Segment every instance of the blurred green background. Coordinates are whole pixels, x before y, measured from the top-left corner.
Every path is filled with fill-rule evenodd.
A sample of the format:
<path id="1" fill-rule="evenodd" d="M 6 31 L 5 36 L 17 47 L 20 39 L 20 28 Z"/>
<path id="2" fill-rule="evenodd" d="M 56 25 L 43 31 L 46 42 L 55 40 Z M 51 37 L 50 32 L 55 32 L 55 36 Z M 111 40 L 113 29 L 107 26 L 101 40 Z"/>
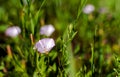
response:
<path id="1" fill-rule="evenodd" d="M 81 72 L 82 76 L 76 76 L 79 77 L 90 77 L 91 69 L 91 44 L 93 45 L 94 51 L 94 65 L 93 63 L 94 68 L 94 72 L 93 72 L 91 77 L 112 77 L 119 76 L 119 61 L 118 63 L 120 52 L 120 7 L 120 0 L 44 0 L 31 0 L 29 5 L 26 0 L 0 0 L 0 76 L 11 77 L 16 76 L 14 77 L 19 77 L 18 75 L 14 75 L 16 70 L 13 70 L 17 67 L 15 67 L 15 63 L 8 59 L 6 45 L 10 45 L 14 53 L 18 58 L 15 59 L 19 61 L 17 62 L 22 62 L 23 56 L 21 59 L 21 52 L 24 54 L 26 53 L 28 56 L 27 52 L 22 52 L 23 51 L 29 51 L 30 41 L 29 36 L 31 32 L 35 38 L 35 41 L 39 40 L 42 36 L 39 37 L 39 30 L 42 25 L 49 24 L 53 24 L 55 28 L 55 31 L 51 37 L 55 39 L 56 40 L 64 34 L 68 25 L 75 22 L 73 21 L 76 21 L 73 30 L 77 32 L 77 33 L 74 38 L 71 42 L 71 49 L 73 54 L 76 70 L 77 72 Z M 15 25 L 21 27 L 22 31 L 21 35 L 16 39 L 12 39 L 6 36 L 5 35 L 4 33 L 7 28 Z M 82 12 L 83 8 L 88 4 L 92 4 L 95 8 L 94 12 L 90 13 L 92 14 L 86 14 Z M 57 77 L 58 69 L 55 73 L 49 73 L 52 74 L 45 77 Z M 58 44 L 57 42 L 57 46 L 53 51 L 53 55 L 59 48 Z M 85 1 L 86 1 L 83 5 L 83 7 L 81 3 Z M 53 62 L 57 63 L 57 58 Z M 29 71 L 32 66 L 28 66 Z M 105 9 L 103 11 L 101 14 L 101 9 Z M 56 68 L 60 66 L 56 64 Z M 38 15 L 38 10 L 40 10 L 40 11 Z M 79 16 L 77 20 L 77 15 Z M 27 72 L 28 74 L 32 72 Z M 60 57 L 57 54 L 58 58 Z M 69 77 L 67 76 L 63 76 L 64 77 Z M 31 59 L 31 61 L 35 61 L 33 60 Z M 62 76 L 58 76 L 58 77 L 62 77 Z M 21 37 L 22 35 L 23 39 Z M 33 45 L 32 47 L 30 47 L 32 49 Z M 30 10 L 30 15 L 29 13 Z M 26 42 L 27 44 L 24 43 Z M 24 47 L 23 49 L 21 48 Z M 27 76 L 26 74 L 25 77 Z M 24 76 L 19 76 L 22 77 Z"/>

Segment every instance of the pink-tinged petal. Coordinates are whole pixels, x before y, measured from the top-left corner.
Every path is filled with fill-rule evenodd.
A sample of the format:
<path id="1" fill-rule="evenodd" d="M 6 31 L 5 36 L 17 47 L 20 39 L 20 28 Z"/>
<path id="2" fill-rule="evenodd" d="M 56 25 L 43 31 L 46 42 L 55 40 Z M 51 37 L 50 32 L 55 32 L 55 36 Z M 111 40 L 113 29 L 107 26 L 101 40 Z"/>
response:
<path id="1" fill-rule="evenodd" d="M 50 51 L 55 45 L 55 43 L 53 39 L 51 38 L 45 38 L 40 40 L 35 44 L 34 49 L 38 49 L 36 50 L 41 53 L 46 53 Z"/>

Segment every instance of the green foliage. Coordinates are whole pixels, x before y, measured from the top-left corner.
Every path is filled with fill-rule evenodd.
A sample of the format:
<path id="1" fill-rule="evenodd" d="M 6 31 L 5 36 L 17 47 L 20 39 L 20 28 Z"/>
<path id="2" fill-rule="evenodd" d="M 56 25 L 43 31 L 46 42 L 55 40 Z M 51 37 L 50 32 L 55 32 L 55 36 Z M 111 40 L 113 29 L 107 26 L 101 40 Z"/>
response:
<path id="1" fill-rule="evenodd" d="M 1 0 L 0 3 L 0 77 L 115 77 L 115 76 L 119 77 L 120 75 L 120 63 L 119 58 L 120 52 L 120 21 L 119 23 L 120 15 L 120 5 L 120 1 L 118 0 L 62 0 L 8 0 L 7 1 Z M 48 53 L 42 54 L 37 51 L 33 49 L 36 42 L 37 41 L 43 38 L 47 38 L 47 36 L 40 35 L 39 29 L 40 31 L 41 26 L 45 25 L 46 24 L 53 24 L 55 28 L 55 32 L 53 34 L 50 38 L 54 38 L 56 46 Z M 21 33 L 18 37 L 14 38 L 7 37 L 5 34 L 5 30 L 11 26 L 19 26 L 21 29 Z M 86 14 L 83 12 L 83 8 L 88 4 L 90 4 L 94 5 L 95 9 L 91 14 Z M 101 8 L 105 9 L 103 13 L 99 12 Z"/>

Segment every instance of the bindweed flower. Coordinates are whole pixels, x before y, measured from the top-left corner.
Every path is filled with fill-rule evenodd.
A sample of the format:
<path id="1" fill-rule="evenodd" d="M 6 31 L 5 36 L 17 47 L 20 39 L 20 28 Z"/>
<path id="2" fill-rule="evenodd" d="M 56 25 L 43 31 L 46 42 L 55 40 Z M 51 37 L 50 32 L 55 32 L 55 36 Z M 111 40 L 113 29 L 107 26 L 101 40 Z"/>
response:
<path id="1" fill-rule="evenodd" d="M 100 15 L 101 14 L 105 14 L 108 13 L 108 9 L 104 7 L 101 7 L 99 10 Z"/>
<path id="2" fill-rule="evenodd" d="M 40 32 L 41 36 L 42 35 L 50 36 L 55 30 L 53 26 L 51 25 L 43 25 L 45 26 L 41 27 Z"/>
<path id="3" fill-rule="evenodd" d="M 87 5 L 83 8 L 83 12 L 86 14 L 88 14 L 92 13 L 95 9 L 95 7 L 93 5 L 89 4 Z"/>
<path id="4" fill-rule="evenodd" d="M 7 28 L 7 30 L 5 32 L 6 36 L 12 37 L 12 38 L 17 36 L 17 35 L 21 33 L 21 31 L 20 27 L 16 26 L 14 26 Z"/>
<path id="5" fill-rule="evenodd" d="M 51 38 L 45 38 L 40 40 L 35 44 L 34 49 L 38 49 L 36 50 L 41 53 L 46 53 L 50 51 L 55 45 L 55 43 L 53 39 Z"/>

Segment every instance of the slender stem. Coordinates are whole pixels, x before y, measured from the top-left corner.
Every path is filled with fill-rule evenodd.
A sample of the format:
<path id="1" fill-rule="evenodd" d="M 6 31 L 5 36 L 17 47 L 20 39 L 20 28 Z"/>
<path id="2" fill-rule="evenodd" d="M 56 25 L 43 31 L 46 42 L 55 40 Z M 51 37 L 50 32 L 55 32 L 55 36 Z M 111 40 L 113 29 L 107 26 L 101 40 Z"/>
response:
<path id="1" fill-rule="evenodd" d="M 36 54 L 36 64 L 37 70 L 39 67 L 38 61 L 39 55 L 38 53 L 34 53 Z"/>
<path id="2" fill-rule="evenodd" d="M 92 53 L 91 60 L 91 64 L 92 76 L 94 72 L 94 47 L 92 43 L 91 45 L 91 49 Z"/>

